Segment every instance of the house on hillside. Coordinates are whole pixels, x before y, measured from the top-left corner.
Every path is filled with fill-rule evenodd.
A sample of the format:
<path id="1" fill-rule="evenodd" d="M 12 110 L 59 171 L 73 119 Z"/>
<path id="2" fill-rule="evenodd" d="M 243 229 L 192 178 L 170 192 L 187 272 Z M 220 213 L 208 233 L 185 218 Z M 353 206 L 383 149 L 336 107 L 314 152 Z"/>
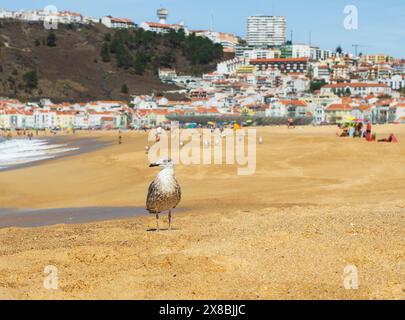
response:
<path id="1" fill-rule="evenodd" d="M 124 18 L 115 18 L 111 16 L 106 16 L 101 19 L 101 23 L 104 25 L 108 28 L 119 29 L 125 29 L 134 28 L 137 26 L 136 25 L 132 20 Z"/>
<path id="2" fill-rule="evenodd" d="M 346 119 L 351 116 L 352 110 L 352 109 L 348 104 L 334 103 L 330 105 L 325 109 L 327 122 L 331 124 L 340 123 L 344 121 Z"/>

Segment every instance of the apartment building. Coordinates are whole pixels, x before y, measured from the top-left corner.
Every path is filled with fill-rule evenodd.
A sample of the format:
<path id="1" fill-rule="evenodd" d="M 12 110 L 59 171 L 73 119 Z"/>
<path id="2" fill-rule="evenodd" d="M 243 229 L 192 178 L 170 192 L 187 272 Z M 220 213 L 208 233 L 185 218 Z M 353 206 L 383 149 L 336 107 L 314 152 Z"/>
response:
<path id="1" fill-rule="evenodd" d="M 283 45 L 285 43 L 286 35 L 286 18 L 282 16 L 275 16 L 260 15 L 256 16 L 252 16 L 248 17 L 247 28 L 247 42 L 249 46 L 258 47 L 263 47 Z"/>
<path id="2" fill-rule="evenodd" d="M 284 59 L 280 58 L 278 59 L 254 59 L 250 60 L 250 65 L 255 66 L 261 71 L 274 70 L 278 70 L 282 73 L 286 74 L 293 73 L 297 73 L 306 74 L 308 66 L 308 58 L 296 58 Z"/>

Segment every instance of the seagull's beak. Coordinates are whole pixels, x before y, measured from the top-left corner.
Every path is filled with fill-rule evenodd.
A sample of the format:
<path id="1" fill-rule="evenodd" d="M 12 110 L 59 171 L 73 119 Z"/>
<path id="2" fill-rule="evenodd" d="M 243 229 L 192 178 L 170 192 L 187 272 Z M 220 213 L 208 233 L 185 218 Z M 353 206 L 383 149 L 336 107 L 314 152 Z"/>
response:
<path id="1" fill-rule="evenodd" d="M 159 165 L 160 164 L 153 163 L 148 166 L 150 167 L 158 167 Z"/>

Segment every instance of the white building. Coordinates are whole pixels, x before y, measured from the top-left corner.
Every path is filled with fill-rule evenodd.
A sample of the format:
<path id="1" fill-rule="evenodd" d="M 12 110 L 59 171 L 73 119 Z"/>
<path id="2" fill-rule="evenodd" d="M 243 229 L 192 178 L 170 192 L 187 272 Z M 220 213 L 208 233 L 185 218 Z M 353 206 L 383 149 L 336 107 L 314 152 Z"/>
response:
<path id="1" fill-rule="evenodd" d="M 14 13 L 11 11 L 9 11 L 2 9 L 0 11 L 0 18 L 3 19 L 8 18 L 12 18 L 14 17 Z"/>
<path id="2" fill-rule="evenodd" d="M 311 56 L 311 46 L 310 46 L 306 44 L 293 44 L 292 47 L 292 58 L 310 58 Z"/>
<path id="3" fill-rule="evenodd" d="M 305 58 L 303 57 L 309 58 L 312 60 L 325 60 L 329 59 L 332 55 L 332 51 L 328 50 L 321 49 L 318 47 L 311 46 L 307 44 L 293 44 L 292 47 L 292 58 Z"/>
<path id="4" fill-rule="evenodd" d="M 248 50 L 244 51 L 243 55 L 242 57 L 249 60 L 254 59 L 271 59 L 278 58 L 280 53 L 279 51 L 271 49 L 264 49 L 257 48 L 259 49 Z"/>
<path id="5" fill-rule="evenodd" d="M 33 114 L 34 118 L 35 125 L 34 125 L 36 129 L 55 128 L 57 125 L 57 118 L 56 111 L 51 111 L 40 109 L 36 109 Z"/>
<path id="6" fill-rule="evenodd" d="M 161 33 L 167 33 L 171 30 L 178 31 L 182 29 L 183 29 L 186 35 L 189 35 L 189 31 L 187 27 L 183 24 L 165 24 L 153 22 L 144 22 L 140 24 L 140 28 L 145 29 L 143 30 L 152 32 Z"/>
<path id="7" fill-rule="evenodd" d="M 325 110 L 325 106 L 319 105 L 315 106 L 311 106 L 311 108 L 313 115 L 313 122 L 316 124 L 321 124 L 327 122 L 327 119 Z"/>
<path id="8" fill-rule="evenodd" d="M 204 30 L 190 30 L 190 34 L 191 32 L 197 36 L 206 37 L 212 41 L 212 42 L 217 43 L 222 45 L 224 49 L 224 52 L 230 52 L 234 53 L 236 50 L 237 45 L 239 44 L 239 40 L 237 36 L 231 33 L 218 32 L 214 31 Z"/>
<path id="9" fill-rule="evenodd" d="M 221 74 L 225 74 L 227 75 L 235 73 L 238 67 L 242 66 L 244 63 L 244 59 L 238 58 L 233 58 L 235 59 L 228 60 L 217 64 L 217 68 L 216 72 Z"/>
<path id="10" fill-rule="evenodd" d="M 225 80 L 225 77 L 223 73 L 212 72 L 212 73 L 203 74 L 203 80 L 208 81 L 216 81 Z"/>
<path id="11" fill-rule="evenodd" d="M 111 16 L 106 16 L 101 19 L 101 23 L 107 27 L 109 28 L 118 29 L 125 29 L 132 28 L 136 27 L 135 23 L 132 20 L 124 18 L 115 18 Z"/>
<path id="12" fill-rule="evenodd" d="M 325 82 L 329 82 L 330 78 L 331 75 L 330 70 L 328 65 L 325 65 L 315 64 L 313 68 L 313 75 L 314 79 L 326 80 L 325 81 Z"/>
<path id="13" fill-rule="evenodd" d="M 177 77 L 177 74 L 175 69 L 165 68 L 159 68 L 158 72 L 159 78 L 163 81 L 170 81 Z"/>
<path id="14" fill-rule="evenodd" d="M 22 10 L 14 12 L 4 10 L 0 10 L 0 18 L 9 18 L 26 21 L 35 22 L 41 22 L 45 21 L 63 24 L 80 23 L 86 23 L 94 22 L 99 22 L 99 20 L 88 17 L 86 21 L 80 13 L 68 11 L 55 12 L 48 10 Z"/>
<path id="15" fill-rule="evenodd" d="M 326 60 L 332 57 L 332 51 L 330 50 L 321 49 L 318 47 L 311 47 L 311 49 L 310 58 L 313 60 L 318 60 L 316 61 L 322 60 Z"/>
<path id="16" fill-rule="evenodd" d="M 389 107 L 389 118 L 390 122 L 398 122 L 405 123 L 405 103 L 398 103 Z"/>
<path id="17" fill-rule="evenodd" d="M 390 95 L 392 94 L 392 90 L 389 86 L 385 84 L 373 83 L 340 83 L 336 84 L 332 84 L 326 85 L 321 88 L 321 93 L 322 95 L 326 94 L 339 93 L 345 94 L 346 91 L 350 91 L 351 95 L 358 95 L 363 97 L 367 96 L 371 94 L 377 95 L 381 94 Z"/>
<path id="18" fill-rule="evenodd" d="M 64 24 L 79 23 L 83 23 L 83 16 L 79 13 L 67 11 L 63 11 L 58 13 L 58 22 Z"/>
<path id="19" fill-rule="evenodd" d="M 395 75 L 390 78 L 386 79 L 382 79 L 381 82 L 389 86 L 394 90 L 399 90 L 403 88 L 405 88 L 405 74 L 401 74 L 403 75 Z"/>
<path id="20" fill-rule="evenodd" d="M 252 16 L 248 17 L 247 28 L 247 41 L 249 46 L 257 47 L 261 47 L 281 45 L 285 44 L 286 24 L 286 18 L 282 16 L 274 16 L 261 15 L 257 16 Z"/>

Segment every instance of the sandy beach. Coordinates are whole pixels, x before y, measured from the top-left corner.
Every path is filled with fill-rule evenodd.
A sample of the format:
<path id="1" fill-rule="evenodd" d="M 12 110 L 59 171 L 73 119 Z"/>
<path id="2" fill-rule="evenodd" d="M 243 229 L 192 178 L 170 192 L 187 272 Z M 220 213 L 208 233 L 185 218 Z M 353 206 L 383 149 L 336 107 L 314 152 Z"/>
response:
<path id="1" fill-rule="evenodd" d="M 178 211 L 174 214 L 173 231 L 153 232 L 155 218 L 137 210 L 144 209 L 147 190 L 157 171 L 149 167 L 145 148 L 148 134 L 141 132 L 122 132 L 123 144 L 114 143 L 81 153 L 44 162 L 38 165 L 0 172 L 0 221 L 7 215 L 7 227 L 0 228 L 0 299 L 7 299 L 323 299 L 405 299 L 405 125 L 375 126 L 377 138 L 384 138 L 394 132 L 399 140 L 398 144 L 367 142 L 361 139 L 336 138 L 336 127 L 302 127 L 289 130 L 285 127 L 258 128 L 257 135 L 263 137 L 264 143 L 257 146 L 257 169 L 253 176 L 237 176 L 237 165 L 180 165 L 176 167 L 176 176 L 182 187 L 183 197 Z M 91 207 L 86 220 L 63 224 L 59 220 L 46 226 L 52 212 L 58 209 L 67 217 Z M 357 266 L 359 278 L 359 290 L 346 290 L 343 285 L 344 268 L 349 265 Z M 99 141 L 117 141 L 118 132 L 77 132 L 75 136 L 62 139 L 95 139 Z M 57 290 L 46 290 L 43 285 L 45 266 L 57 266 L 59 286 Z M 43 214 L 43 226 L 35 227 L 20 222 L 25 219 L 20 212 L 13 221 L 12 212 L 31 210 L 31 217 Z M 97 214 L 97 208 L 111 208 L 111 212 Z M 134 216 L 121 215 L 128 212 L 128 208 L 134 208 Z M 162 226 L 167 227 L 167 215 L 162 215 Z"/>

